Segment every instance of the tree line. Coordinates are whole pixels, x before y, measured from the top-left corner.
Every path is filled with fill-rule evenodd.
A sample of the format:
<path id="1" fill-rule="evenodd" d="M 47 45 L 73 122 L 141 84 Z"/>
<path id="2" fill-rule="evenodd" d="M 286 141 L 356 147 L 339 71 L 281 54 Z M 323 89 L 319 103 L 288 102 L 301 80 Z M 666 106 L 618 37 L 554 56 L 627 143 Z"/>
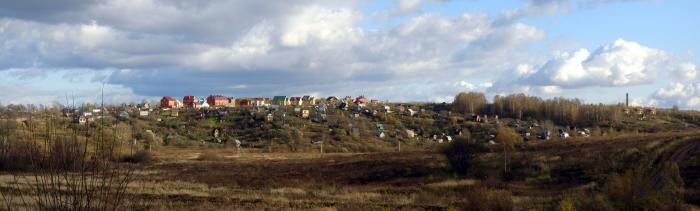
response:
<path id="1" fill-rule="evenodd" d="M 608 123 L 619 121 L 623 117 L 625 106 L 622 104 L 614 104 L 610 105 L 602 104 L 587 104 L 576 98 L 571 99 L 560 97 L 549 99 L 543 99 L 539 97 L 522 94 L 513 94 L 505 96 L 498 95 L 494 96 L 493 100 L 489 103 L 486 97 L 483 93 L 473 92 L 466 93 L 461 91 L 454 99 L 452 106 L 452 111 L 464 114 L 478 114 L 525 120 L 550 120 L 559 125 L 574 125 L 589 126 L 607 122 Z"/>

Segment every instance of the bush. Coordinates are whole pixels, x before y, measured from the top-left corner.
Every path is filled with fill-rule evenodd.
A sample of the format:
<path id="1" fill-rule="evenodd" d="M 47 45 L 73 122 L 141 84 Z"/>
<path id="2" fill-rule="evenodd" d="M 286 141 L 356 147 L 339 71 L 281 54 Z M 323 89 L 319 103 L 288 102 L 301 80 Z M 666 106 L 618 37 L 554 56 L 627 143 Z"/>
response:
<path id="1" fill-rule="evenodd" d="M 25 141 L 15 141 L 13 142 L 7 142 L 0 145 L 0 170 L 5 171 L 26 171 L 34 169 L 40 166 L 38 161 L 44 160 L 40 148 L 36 144 Z"/>
<path id="2" fill-rule="evenodd" d="M 74 140 L 55 140 L 51 147 L 51 151 L 48 153 L 49 159 L 47 162 L 51 162 L 51 167 L 56 168 L 62 170 L 75 170 L 81 168 L 81 164 L 83 164 L 86 158 L 85 155 L 85 150 L 84 144 L 79 143 Z"/>
<path id="3" fill-rule="evenodd" d="M 647 209 L 654 210 L 674 210 L 682 206 L 682 198 L 681 189 L 683 182 L 680 177 L 678 168 L 674 163 L 669 164 L 662 164 L 658 169 L 658 174 L 650 174 L 642 168 L 634 168 L 629 170 L 622 174 L 614 174 L 606 184 L 605 192 L 615 208 L 619 210 L 643 210 Z"/>
<path id="4" fill-rule="evenodd" d="M 149 151 L 143 150 L 141 150 L 132 155 L 125 156 L 122 160 L 122 161 L 132 163 L 144 163 L 152 161 L 152 155 Z"/>
<path id="5" fill-rule="evenodd" d="M 480 144 L 469 143 L 469 142 L 463 139 L 457 139 L 441 151 L 446 156 L 453 171 L 464 176 L 470 168 L 475 165 L 475 160 L 479 153 L 485 152 L 486 148 Z"/>

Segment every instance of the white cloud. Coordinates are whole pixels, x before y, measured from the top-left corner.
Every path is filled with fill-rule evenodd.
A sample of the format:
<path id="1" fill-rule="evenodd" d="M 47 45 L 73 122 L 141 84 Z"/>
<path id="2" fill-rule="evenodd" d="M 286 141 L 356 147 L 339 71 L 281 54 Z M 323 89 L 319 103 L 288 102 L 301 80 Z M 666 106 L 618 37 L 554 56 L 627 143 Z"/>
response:
<path id="1" fill-rule="evenodd" d="M 570 53 L 563 53 L 549 60 L 536 71 L 520 79 L 520 83 L 544 86 L 552 85 L 570 89 L 593 86 L 613 87 L 646 84 L 654 81 L 659 74 L 665 73 L 667 69 L 678 66 L 672 57 L 663 51 L 643 46 L 635 42 L 631 42 L 620 39 L 602 46 L 593 52 L 583 49 Z M 686 71 L 686 68 L 679 68 Z"/>
<path id="2" fill-rule="evenodd" d="M 300 13 L 288 17 L 287 21 L 284 25 L 284 31 L 281 36 L 281 44 L 288 47 L 298 47 L 306 45 L 314 41 L 322 47 L 326 44 L 333 44 L 347 42 L 352 43 L 358 41 L 360 30 L 355 28 L 354 24 L 361 15 L 357 12 L 344 8 L 325 8 L 317 6 L 310 6 L 302 9 Z"/>
<path id="3" fill-rule="evenodd" d="M 685 108 L 700 109 L 700 83 L 684 83 L 676 82 L 671 84 L 667 87 L 659 89 L 652 97 L 653 99 L 658 101 L 660 105 L 669 107 L 672 106 L 678 106 L 681 108 Z"/>
<path id="4" fill-rule="evenodd" d="M 682 63 L 674 70 L 673 75 L 677 81 L 691 81 L 695 79 L 696 79 L 698 70 L 695 64 L 694 64 L 690 62 L 684 62 L 686 63 Z"/>

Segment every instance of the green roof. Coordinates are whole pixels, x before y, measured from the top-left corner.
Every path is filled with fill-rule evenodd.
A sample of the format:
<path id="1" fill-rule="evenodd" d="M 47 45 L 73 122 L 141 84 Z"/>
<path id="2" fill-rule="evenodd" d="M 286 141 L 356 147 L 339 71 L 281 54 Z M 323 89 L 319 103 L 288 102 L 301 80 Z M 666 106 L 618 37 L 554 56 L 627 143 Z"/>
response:
<path id="1" fill-rule="evenodd" d="M 273 103 L 282 103 L 286 101 L 287 97 L 285 96 L 274 96 L 272 100 Z"/>

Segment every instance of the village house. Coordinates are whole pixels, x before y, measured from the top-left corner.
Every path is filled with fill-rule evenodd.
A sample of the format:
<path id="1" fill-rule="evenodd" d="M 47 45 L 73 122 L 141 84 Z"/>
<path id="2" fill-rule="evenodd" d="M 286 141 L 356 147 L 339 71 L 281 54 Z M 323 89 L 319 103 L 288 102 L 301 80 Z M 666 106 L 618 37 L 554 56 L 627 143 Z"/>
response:
<path id="1" fill-rule="evenodd" d="M 160 103 L 160 107 L 166 109 L 178 108 L 177 107 L 177 101 L 173 98 L 170 96 L 165 96 L 161 99 Z"/>
<path id="2" fill-rule="evenodd" d="M 250 99 L 239 99 L 239 105 L 243 107 L 249 107 L 253 105 L 253 101 Z"/>
<path id="3" fill-rule="evenodd" d="M 200 99 L 198 104 L 198 108 L 208 108 L 210 107 L 210 103 L 209 105 L 208 102 L 204 99 Z"/>
<path id="4" fill-rule="evenodd" d="M 206 100 L 209 105 L 213 107 L 222 107 L 226 106 L 229 102 L 229 100 L 228 98 L 221 95 L 210 95 Z"/>
<path id="5" fill-rule="evenodd" d="M 302 106 L 304 102 L 305 101 L 301 98 L 303 97 L 291 97 L 290 100 L 291 105 L 296 106 Z"/>
<path id="6" fill-rule="evenodd" d="M 648 111 L 647 112 L 652 115 L 656 115 L 657 113 L 657 109 L 655 108 L 650 108 L 646 110 Z"/>
<path id="7" fill-rule="evenodd" d="M 194 96 L 185 96 L 183 99 L 183 104 L 187 107 L 197 108 L 195 106 L 197 105 L 198 101 L 198 99 Z"/>
<path id="8" fill-rule="evenodd" d="M 326 98 L 326 102 L 329 103 L 334 103 L 332 104 L 339 102 L 339 99 L 337 97 L 333 96 L 328 96 L 330 97 Z"/>
<path id="9" fill-rule="evenodd" d="M 236 99 L 234 98 L 228 98 L 225 107 L 232 108 L 232 107 L 236 107 Z"/>
<path id="10" fill-rule="evenodd" d="M 357 97 L 354 102 L 356 102 L 354 103 L 362 106 L 363 106 L 367 103 L 367 99 L 362 95 L 361 95 Z"/>
<path id="11" fill-rule="evenodd" d="M 256 107 L 268 107 L 269 105 L 270 99 L 268 98 L 254 98 L 253 101 L 253 106 Z"/>
<path id="12" fill-rule="evenodd" d="M 286 106 L 291 104 L 289 99 L 285 96 L 274 96 L 272 100 L 272 104 L 275 105 L 282 106 Z"/>
<path id="13" fill-rule="evenodd" d="M 379 104 L 379 100 L 375 98 L 373 98 L 370 100 L 370 104 Z"/>
<path id="14" fill-rule="evenodd" d="M 175 108 L 180 108 L 184 107 L 184 104 L 179 99 L 175 99 Z"/>
<path id="15" fill-rule="evenodd" d="M 316 98 L 312 96 L 308 95 L 306 95 L 302 97 L 303 102 L 307 105 L 315 105 L 316 103 Z"/>

